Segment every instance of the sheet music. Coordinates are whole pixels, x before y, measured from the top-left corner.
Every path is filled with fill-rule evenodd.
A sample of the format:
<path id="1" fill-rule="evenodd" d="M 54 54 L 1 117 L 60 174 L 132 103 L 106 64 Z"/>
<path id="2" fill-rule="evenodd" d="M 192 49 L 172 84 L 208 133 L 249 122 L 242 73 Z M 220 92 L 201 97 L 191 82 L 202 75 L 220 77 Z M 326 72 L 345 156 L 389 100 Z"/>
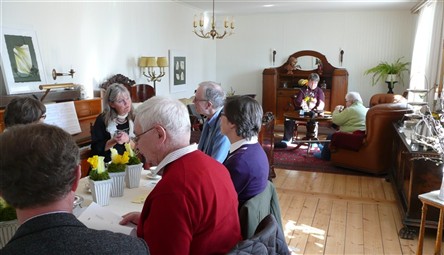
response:
<path id="1" fill-rule="evenodd" d="M 93 202 L 86 208 L 86 210 L 77 218 L 88 227 L 93 229 L 100 230 L 108 230 L 113 232 L 122 233 L 129 235 L 136 236 L 135 225 L 130 223 L 127 225 L 120 225 L 119 222 L 121 221 L 122 217 L 103 207 Z"/>
<path id="2" fill-rule="evenodd" d="M 78 118 L 76 112 L 74 102 L 70 101 L 71 102 L 55 103 L 49 104 L 45 104 L 46 108 L 46 118 L 43 123 L 54 125 L 59 127 L 63 129 L 72 135 L 76 134 L 81 133 L 81 129 Z"/>

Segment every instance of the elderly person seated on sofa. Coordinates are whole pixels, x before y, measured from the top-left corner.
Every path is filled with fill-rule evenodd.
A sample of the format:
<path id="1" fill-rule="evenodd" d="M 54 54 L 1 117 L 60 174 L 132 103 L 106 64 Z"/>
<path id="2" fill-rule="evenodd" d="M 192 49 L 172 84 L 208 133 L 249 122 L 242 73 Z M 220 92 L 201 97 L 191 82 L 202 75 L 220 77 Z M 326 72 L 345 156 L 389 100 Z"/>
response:
<path id="1" fill-rule="evenodd" d="M 366 122 L 366 116 L 368 109 L 363 104 L 362 98 L 358 92 L 348 92 L 345 97 L 346 103 L 345 107 L 341 105 L 336 106 L 332 114 L 332 121 L 335 125 L 339 126 L 339 132 L 346 132 L 350 133 L 354 132 L 361 133 L 362 131 L 362 136 L 364 135 L 366 127 L 365 120 Z M 330 151 L 329 146 L 322 146 L 321 152 L 315 153 L 314 156 L 321 159 L 330 160 Z M 327 135 L 327 140 L 331 140 L 335 134 L 335 133 Z"/>

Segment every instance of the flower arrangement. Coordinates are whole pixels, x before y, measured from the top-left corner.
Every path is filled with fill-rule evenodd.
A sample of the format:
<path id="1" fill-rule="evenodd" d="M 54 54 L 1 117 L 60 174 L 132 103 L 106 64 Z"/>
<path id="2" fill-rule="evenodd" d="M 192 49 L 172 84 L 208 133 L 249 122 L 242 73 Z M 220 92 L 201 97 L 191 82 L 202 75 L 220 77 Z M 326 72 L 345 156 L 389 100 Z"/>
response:
<path id="1" fill-rule="evenodd" d="M 123 155 L 118 154 L 117 150 L 113 148 L 110 149 L 111 153 L 111 157 L 112 161 L 111 162 L 108 166 L 108 172 L 113 173 L 120 172 L 124 172 L 126 167 L 126 165 L 129 161 L 129 154 L 126 150 Z"/>
<path id="2" fill-rule="evenodd" d="M 14 208 L 8 204 L 6 202 L 3 198 L 0 198 L 0 222 L 5 221 L 9 221 L 17 219 L 17 217 L 16 212 Z"/>
<path id="3" fill-rule="evenodd" d="M 88 158 L 87 162 L 91 165 L 91 170 L 89 174 L 89 178 L 94 181 L 109 180 L 110 178 L 108 171 L 106 171 L 104 161 L 104 157 L 102 156 L 95 155 L 92 157 Z"/>
<path id="4" fill-rule="evenodd" d="M 303 86 L 307 86 L 308 84 L 308 79 L 301 79 L 298 81 L 298 85 Z"/>
<path id="5" fill-rule="evenodd" d="M 427 105 L 427 110 L 425 114 L 421 114 L 421 120 L 415 125 L 414 129 L 414 133 L 412 139 L 414 142 L 431 148 L 438 153 L 438 157 L 427 157 L 422 155 L 414 158 L 415 159 L 422 159 L 432 161 L 439 165 L 444 163 L 444 128 L 441 124 L 439 120 L 434 118 L 430 112 Z"/>
<path id="6" fill-rule="evenodd" d="M 135 152 L 134 152 L 129 143 L 126 143 L 125 146 L 126 152 L 128 153 L 129 159 L 127 164 L 130 165 L 136 165 L 141 163 L 140 159 L 139 158 Z"/>

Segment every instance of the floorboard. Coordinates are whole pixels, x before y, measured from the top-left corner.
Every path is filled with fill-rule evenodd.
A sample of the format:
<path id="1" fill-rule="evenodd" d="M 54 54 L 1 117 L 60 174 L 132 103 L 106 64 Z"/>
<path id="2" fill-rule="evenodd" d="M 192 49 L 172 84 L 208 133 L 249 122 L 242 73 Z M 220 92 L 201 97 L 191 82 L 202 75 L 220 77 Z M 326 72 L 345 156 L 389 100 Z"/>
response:
<path id="1" fill-rule="evenodd" d="M 279 169 L 275 169 L 277 176 L 273 181 L 278 193 L 286 240 L 293 254 L 416 254 L 417 238 L 413 240 L 399 239 L 398 232 L 403 226 L 401 216 L 391 184 L 381 177 L 353 176 L 348 175 Z M 433 254 L 436 234 L 436 229 L 427 229 L 424 244 L 424 254 Z"/>

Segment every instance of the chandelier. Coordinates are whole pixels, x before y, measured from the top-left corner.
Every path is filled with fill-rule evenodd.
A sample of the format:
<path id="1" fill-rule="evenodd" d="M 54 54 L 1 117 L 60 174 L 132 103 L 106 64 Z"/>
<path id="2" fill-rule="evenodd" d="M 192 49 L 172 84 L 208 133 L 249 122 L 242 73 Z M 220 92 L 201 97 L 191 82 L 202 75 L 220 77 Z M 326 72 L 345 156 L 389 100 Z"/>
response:
<path id="1" fill-rule="evenodd" d="M 194 32 L 198 37 L 207 39 L 211 37 L 214 41 L 215 38 L 220 39 L 224 38 L 227 34 L 227 36 L 232 35 L 235 27 L 234 26 L 234 20 L 232 17 L 230 22 L 227 16 L 224 21 L 224 30 L 222 34 L 216 31 L 216 23 L 214 15 L 214 5 L 215 7 L 214 0 L 213 1 L 213 9 L 211 23 L 211 30 L 206 32 L 204 32 L 204 16 L 202 13 L 200 17 L 199 24 L 200 30 L 196 30 L 198 26 L 197 15 L 194 16 L 193 26 L 194 28 Z M 229 32 L 226 31 L 229 30 Z"/>

